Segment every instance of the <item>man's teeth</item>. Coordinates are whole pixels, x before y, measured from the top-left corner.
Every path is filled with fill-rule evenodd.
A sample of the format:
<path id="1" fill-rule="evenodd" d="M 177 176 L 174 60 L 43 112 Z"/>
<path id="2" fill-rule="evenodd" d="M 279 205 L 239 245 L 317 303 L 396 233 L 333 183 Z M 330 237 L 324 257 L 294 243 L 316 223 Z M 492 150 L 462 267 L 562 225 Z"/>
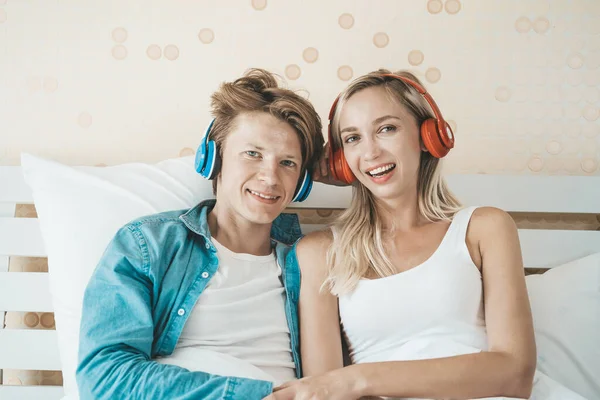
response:
<path id="1" fill-rule="evenodd" d="M 262 198 L 267 199 L 273 200 L 277 198 L 277 196 L 269 196 L 262 194 L 261 193 L 250 190 L 251 193 Z"/>
<path id="2" fill-rule="evenodd" d="M 390 165 L 383 166 L 375 169 L 368 172 L 371 175 L 378 175 L 388 171 L 394 168 L 395 166 L 395 164 L 388 164 Z"/>

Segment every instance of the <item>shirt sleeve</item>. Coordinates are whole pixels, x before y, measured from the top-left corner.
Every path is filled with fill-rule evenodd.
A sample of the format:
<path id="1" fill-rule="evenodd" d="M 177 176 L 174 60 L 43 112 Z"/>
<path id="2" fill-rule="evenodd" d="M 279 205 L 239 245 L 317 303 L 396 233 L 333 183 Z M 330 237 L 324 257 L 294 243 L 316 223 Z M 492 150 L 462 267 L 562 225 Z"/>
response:
<path id="1" fill-rule="evenodd" d="M 299 220 L 298 215 L 294 213 L 285 213 L 279 215 L 273 222 L 271 230 L 271 236 L 276 240 L 285 244 L 290 245 L 294 244 L 299 239 L 303 236 Z"/>
<path id="2" fill-rule="evenodd" d="M 81 399 L 166 399 L 170 398 L 185 399 L 261 399 L 272 392 L 273 386 L 271 382 L 235 377 L 220 376 L 198 371 L 193 372 L 177 366 L 157 363 L 151 359 L 152 344 L 155 339 L 152 312 L 153 283 L 149 273 L 148 253 L 140 231 L 129 225 L 122 228 L 109 244 L 87 286 L 83 302 L 78 361 L 76 377 Z"/>

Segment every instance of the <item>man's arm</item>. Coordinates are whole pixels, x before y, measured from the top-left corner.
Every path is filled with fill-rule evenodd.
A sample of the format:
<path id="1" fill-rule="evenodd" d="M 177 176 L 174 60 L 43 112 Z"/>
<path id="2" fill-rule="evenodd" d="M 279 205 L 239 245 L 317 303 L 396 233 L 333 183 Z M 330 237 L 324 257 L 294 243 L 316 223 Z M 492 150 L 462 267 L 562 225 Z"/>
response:
<path id="1" fill-rule="evenodd" d="M 79 360 L 76 376 L 81 399 L 165 399 L 169 398 L 186 399 L 261 399 L 272 392 L 272 382 L 213 375 L 203 372 L 193 372 L 177 366 L 161 364 L 151 360 L 151 351 L 154 338 L 154 327 L 152 313 L 152 284 L 149 274 L 149 261 L 141 234 L 130 227 L 124 227 L 116 235 L 105 252 L 86 289 L 83 305 L 79 350 Z"/>

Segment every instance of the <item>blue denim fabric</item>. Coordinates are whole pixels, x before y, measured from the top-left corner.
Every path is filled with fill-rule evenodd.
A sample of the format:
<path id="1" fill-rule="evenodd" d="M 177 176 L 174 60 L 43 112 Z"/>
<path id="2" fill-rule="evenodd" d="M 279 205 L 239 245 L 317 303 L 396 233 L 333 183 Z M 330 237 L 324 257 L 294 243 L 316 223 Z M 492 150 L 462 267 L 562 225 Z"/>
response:
<path id="1" fill-rule="evenodd" d="M 167 212 L 140 218 L 126 225 L 119 230 L 107 248 L 86 289 L 83 304 L 79 350 L 79 361 L 76 376 L 81 399 L 249 399 L 261 399 L 272 392 L 272 382 L 242 378 L 212 375 L 204 372 L 193 372 L 176 366 L 156 363 L 152 358 L 170 355 L 174 350 L 185 323 L 197 300 L 219 267 L 216 250 L 210 240 L 207 215 L 214 205 L 214 200 L 208 200 L 189 210 Z M 292 352 L 297 376 L 301 377 L 297 308 L 300 286 L 300 273 L 294 245 L 301 236 L 299 221 L 295 214 L 282 214 L 274 221 L 271 233 L 286 295 L 285 310 L 291 337 Z"/>

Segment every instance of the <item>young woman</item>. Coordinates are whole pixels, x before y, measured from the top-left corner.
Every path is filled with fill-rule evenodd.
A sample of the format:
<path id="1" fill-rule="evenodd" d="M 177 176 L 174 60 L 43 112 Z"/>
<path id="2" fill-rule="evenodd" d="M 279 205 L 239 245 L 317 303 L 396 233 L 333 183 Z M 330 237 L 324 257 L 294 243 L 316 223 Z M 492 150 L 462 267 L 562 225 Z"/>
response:
<path id="1" fill-rule="evenodd" d="M 299 241 L 297 252 L 302 274 L 299 308 L 302 364 L 305 378 L 278 387 L 270 399 L 354 399 L 375 396 L 398 398 L 468 399 L 497 397 L 528 398 L 533 394 L 535 398 L 580 398 L 564 388 L 554 388 L 553 397 L 546 397 L 546 390 L 555 383 L 543 377 L 534 381 L 536 354 L 533 326 L 516 226 L 508 214 L 499 209 L 487 207 L 463 207 L 448 189 L 440 172 L 440 160 L 453 148 L 454 136 L 434 101 L 414 75 L 407 72 L 392 73 L 380 70 L 358 78 L 336 100 L 330 114 L 330 173 L 337 179 L 354 185 L 351 205 L 328 231 L 311 234 Z M 340 321 L 353 365 L 343 367 Z"/>
<path id="2" fill-rule="evenodd" d="M 297 217 L 280 213 L 294 200 L 299 201 L 308 195 L 313 163 L 319 159 L 323 145 L 320 118 L 310 103 L 292 91 L 279 87 L 276 77 L 264 70 L 250 70 L 246 75 L 232 82 L 224 83 L 212 97 L 212 111 L 215 118 L 207 130 L 196 159 L 196 171 L 213 181 L 217 200 L 205 201 L 189 210 L 174 211 L 143 217 L 124 226 L 110 243 L 87 287 L 83 305 L 77 378 L 81 399 L 261 399 L 271 393 L 273 386 L 299 376 L 297 303 L 300 279 L 299 269 L 291 247 L 300 234 Z"/>

